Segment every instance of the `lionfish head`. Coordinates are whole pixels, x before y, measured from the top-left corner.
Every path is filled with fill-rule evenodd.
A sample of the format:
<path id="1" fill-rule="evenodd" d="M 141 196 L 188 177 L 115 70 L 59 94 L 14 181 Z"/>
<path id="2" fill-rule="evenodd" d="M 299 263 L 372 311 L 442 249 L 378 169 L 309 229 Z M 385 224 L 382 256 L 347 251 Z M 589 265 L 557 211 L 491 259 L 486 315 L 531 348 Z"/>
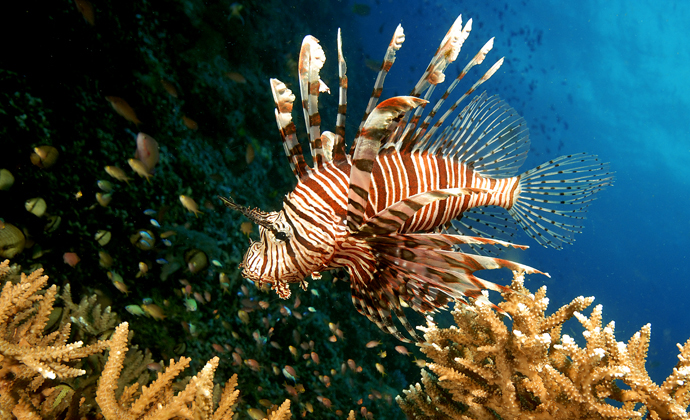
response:
<path id="1" fill-rule="evenodd" d="M 259 287 L 265 283 L 271 284 L 280 296 L 286 298 L 290 294 L 288 283 L 300 282 L 304 276 L 291 266 L 284 263 L 287 253 L 287 244 L 293 235 L 291 227 L 287 222 L 283 211 L 273 212 L 264 212 L 258 209 L 253 209 L 236 204 L 231 198 L 219 197 L 228 208 L 239 211 L 259 226 L 260 240 L 252 242 L 244 257 L 243 261 L 239 266 L 242 270 L 242 276 L 257 283 Z"/>

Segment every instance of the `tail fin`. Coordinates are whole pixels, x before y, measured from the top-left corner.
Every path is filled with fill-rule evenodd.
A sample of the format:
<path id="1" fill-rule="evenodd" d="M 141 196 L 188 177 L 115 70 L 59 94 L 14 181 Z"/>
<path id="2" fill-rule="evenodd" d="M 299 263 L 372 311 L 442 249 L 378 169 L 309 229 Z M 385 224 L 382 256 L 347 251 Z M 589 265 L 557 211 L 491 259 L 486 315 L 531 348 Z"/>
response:
<path id="1" fill-rule="evenodd" d="M 583 214 L 595 198 L 594 194 L 612 184 L 614 178 L 607 163 L 600 162 L 596 155 L 581 154 L 562 156 L 545 163 L 520 175 L 519 194 L 509 212 L 523 229 L 540 244 L 561 250 L 563 244 L 573 244 L 574 234 L 582 231 L 583 227 L 580 221 L 586 219 Z"/>

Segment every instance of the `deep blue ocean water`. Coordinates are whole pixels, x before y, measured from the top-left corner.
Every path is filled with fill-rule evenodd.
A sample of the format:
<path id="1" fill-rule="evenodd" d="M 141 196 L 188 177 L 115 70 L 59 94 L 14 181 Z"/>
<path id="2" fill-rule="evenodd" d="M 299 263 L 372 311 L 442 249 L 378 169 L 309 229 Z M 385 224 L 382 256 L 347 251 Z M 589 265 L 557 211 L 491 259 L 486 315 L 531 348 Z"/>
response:
<path id="1" fill-rule="evenodd" d="M 676 343 L 684 343 L 690 336 L 688 261 L 690 178 L 690 51 L 687 47 L 690 3 L 641 1 L 632 2 L 562 1 L 482 2 L 381 0 L 374 2 L 359 2 L 371 6 L 370 13 L 357 19 L 366 58 L 380 61 L 398 22 L 405 28 L 406 39 L 387 81 L 383 97 L 407 94 L 423 71 L 445 33 L 458 15 L 473 19 L 473 29 L 457 61 L 446 71 L 451 79 L 490 37 L 496 37 L 494 48 L 480 70 L 467 77 L 473 81 L 501 56 L 507 57 L 504 66 L 483 88 L 499 95 L 524 116 L 530 127 L 531 151 L 522 171 L 561 155 L 580 152 L 597 153 L 616 173 L 615 185 L 598 194 L 598 199 L 589 209 L 584 231 L 573 244 L 560 251 L 543 248 L 523 233 L 517 241 L 532 248 L 509 256 L 551 274 L 551 279 L 533 274 L 526 283 L 533 290 L 546 283 L 552 311 L 579 295 L 596 296 L 595 304 L 604 305 L 604 324 L 615 319 L 617 340 L 626 341 L 647 322 L 653 326 L 647 366 L 653 381 L 662 382 L 677 361 Z M 580 326 L 572 320 L 563 331 L 582 341 Z M 371 85 L 357 93 L 368 95 Z"/>

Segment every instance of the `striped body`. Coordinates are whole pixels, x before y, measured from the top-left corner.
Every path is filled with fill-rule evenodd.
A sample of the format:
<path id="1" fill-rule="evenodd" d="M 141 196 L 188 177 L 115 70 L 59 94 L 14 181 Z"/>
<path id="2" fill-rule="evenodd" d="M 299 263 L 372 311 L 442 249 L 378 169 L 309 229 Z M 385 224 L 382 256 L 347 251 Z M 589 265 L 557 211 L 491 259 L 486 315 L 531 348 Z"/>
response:
<path id="1" fill-rule="evenodd" d="M 346 241 L 349 236 L 346 227 L 348 181 L 350 176 L 350 165 L 329 163 L 303 180 L 284 200 L 283 210 L 278 218 L 299 239 L 285 243 L 268 239 L 255 243 L 248 254 L 243 275 L 253 281 L 273 283 L 277 279 L 288 282 L 301 282 L 307 275 L 345 266 L 332 260 L 334 256 L 344 252 L 342 246 L 353 246 Z M 372 174 L 373 178 L 365 220 L 396 203 L 417 194 L 429 191 L 453 188 L 481 188 L 492 192 L 454 197 L 431 203 L 411 217 L 398 232 L 402 233 L 431 232 L 457 218 L 472 207 L 494 205 L 510 209 L 517 193 L 519 177 L 496 179 L 482 177 L 460 162 L 423 152 L 402 154 L 392 149 L 377 156 Z M 270 232 L 263 231 L 262 235 L 272 236 Z M 265 277 L 255 275 L 262 272 Z M 264 243 L 268 245 L 264 248 L 260 247 Z"/>
<path id="2" fill-rule="evenodd" d="M 515 197 L 519 179 L 515 177 L 500 179 L 482 177 L 464 164 L 449 158 L 430 154 L 426 152 L 415 152 L 406 155 L 391 149 L 380 154 L 377 158 L 372 174 L 373 178 L 369 196 L 369 206 L 364 215 L 371 217 L 395 203 L 422 192 L 452 188 L 476 188 L 490 190 L 492 193 L 482 193 L 457 197 L 451 197 L 446 200 L 430 203 L 408 220 L 401 231 L 405 233 L 432 231 L 459 217 L 465 211 L 474 207 L 492 205 L 500 206 L 507 210 L 511 208 Z"/>
<path id="3" fill-rule="evenodd" d="M 480 270 L 502 268 L 528 273 L 541 273 L 528 266 L 475 253 L 510 247 L 525 248 L 496 238 L 512 236 L 518 225 L 540 244 L 557 248 L 573 241 L 573 234 L 581 230 L 580 221 L 594 194 L 612 182 L 606 166 L 593 155 L 566 155 L 517 175 L 529 149 L 529 135 L 524 119 L 496 96 L 476 95 L 463 109 L 458 106 L 497 71 L 504 61 L 500 59 L 443 114 L 438 112 L 458 83 L 475 66 L 481 64 L 493 46 L 493 38 L 473 57 L 423 119 L 423 112 L 436 85 L 445 82 L 445 68 L 455 60 L 471 29 L 471 20 L 464 25 L 459 17 L 442 41 L 430 63 L 409 96 L 393 97 L 378 103 L 385 78 L 405 38 L 401 25 L 397 27 L 386 54 L 365 114 L 348 154 L 345 145 L 345 112 L 347 108 L 347 80 L 341 40 L 338 32 L 339 104 L 335 132 L 321 132 L 318 96 L 330 90 L 318 76 L 326 58 L 317 38 L 305 36 L 300 53 L 299 68 L 301 103 L 309 138 L 312 166 L 308 166 L 291 117 L 296 97 L 284 83 L 271 78 L 271 87 L 276 107 L 275 116 L 288 160 L 298 182 L 294 190 L 285 196 L 282 211 L 267 213 L 236 204 L 232 199 L 221 197 L 226 206 L 243 214 L 259 225 L 260 240 L 252 243 L 241 265 L 243 276 L 260 284 L 269 283 L 282 299 L 290 296 L 290 282 L 307 288 L 306 278 L 319 279 L 321 272 L 344 267 L 350 276 L 353 303 L 356 309 L 385 331 L 407 342 L 392 322 L 392 313 L 414 339 L 420 340 L 402 310 L 401 300 L 420 313 L 437 311 L 452 301 L 463 302 L 469 297 L 492 305 L 482 290 L 505 291 L 506 287 L 478 278 L 474 273 Z M 459 252 L 469 247 L 474 253 Z"/>

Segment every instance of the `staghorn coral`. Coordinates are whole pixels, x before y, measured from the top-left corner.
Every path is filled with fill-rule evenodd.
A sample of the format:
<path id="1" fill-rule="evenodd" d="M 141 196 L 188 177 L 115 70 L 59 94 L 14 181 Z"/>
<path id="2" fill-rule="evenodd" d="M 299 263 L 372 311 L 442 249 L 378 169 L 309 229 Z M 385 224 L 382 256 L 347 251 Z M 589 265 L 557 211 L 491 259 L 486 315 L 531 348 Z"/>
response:
<path id="1" fill-rule="evenodd" d="M 31 418 L 50 418 L 66 409 L 75 391 L 68 384 L 70 380 L 87 373 L 80 365 L 80 359 L 102 352 L 107 346 L 106 341 L 98 341 L 85 346 L 83 341 L 70 342 L 71 323 L 63 323 L 54 332 L 43 334 L 52 312 L 57 290 L 55 285 L 43 290 L 48 280 L 41 268 L 28 275 L 22 273 L 18 283 L 6 282 L 0 295 L 0 418 L 24 417 Z M 0 279 L 10 272 L 8 260 L 0 264 Z"/>
<path id="2" fill-rule="evenodd" d="M 224 387 L 219 402 L 215 405 L 213 377 L 219 362 L 219 357 L 212 358 L 196 376 L 192 377 L 181 391 L 175 394 L 173 388 L 173 380 L 188 366 L 191 359 L 182 356 L 178 362 L 171 360 L 169 366 L 159 374 L 157 379 L 148 386 L 142 386 L 140 391 L 138 382 L 124 388 L 119 398 L 116 397 L 118 382 L 127 352 L 128 336 L 128 325 L 125 321 L 117 327 L 110 341 L 109 357 L 99 382 L 96 399 L 105 418 L 109 420 L 144 419 L 154 419 L 159 420 L 177 417 L 196 420 L 207 419 L 219 420 L 233 418 L 233 407 L 239 395 L 239 391 L 235 390 L 238 375 L 234 374 Z M 283 404 L 267 416 L 268 420 L 286 420 L 291 417 L 290 402 L 286 399 Z"/>
<path id="3" fill-rule="evenodd" d="M 232 418 L 234 404 L 239 394 L 236 374 L 229 380 L 221 393 L 213 382 L 213 374 L 219 362 L 218 357 L 212 358 L 196 376 L 172 382 L 192 359 L 183 357 L 174 362 L 149 386 L 139 386 L 149 382 L 144 368 L 151 360 L 149 354 L 143 354 L 138 350 L 127 352 L 129 338 L 128 323 L 118 325 L 109 339 L 101 339 L 114 325 L 117 317 L 107 308 L 102 310 L 93 298 L 83 298 L 78 306 L 72 302 L 69 286 L 63 289 L 64 308 L 53 308 L 58 289 L 54 285 L 45 290 L 48 278 L 41 268 L 28 275 L 22 273 L 18 282 L 6 281 L 0 295 L 0 420 L 13 419 L 92 418 L 100 407 L 100 414 L 107 419 L 169 419 L 175 417 L 218 420 Z M 281 406 L 274 406 L 267 416 L 267 420 L 285 420 L 291 417 L 290 400 L 285 400 Z M 0 279 L 6 280 L 12 275 L 8 260 L 0 264 Z M 96 400 L 100 406 L 90 404 L 92 384 L 99 378 Z M 58 314 L 61 319 L 54 322 L 57 328 L 49 333 L 51 314 Z M 110 357 L 103 368 L 102 352 L 110 346 Z M 175 396 L 173 387 L 186 382 L 186 387 Z M 83 341 L 67 343 L 75 335 L 81 337 Z M 129 385 L 133 378 L 139 381 Z"/>
<path id="4" fill-rule="evenodd" d="M 422 370 L 422 384 L 412 386 L 395 399 L 410 419 L 572 419 L 576 418 L 601 419 L 642 418 L 646 413 L 650 419 L 688 419 L 687 407 L 690 400 L 690 340 L 680 347 L 679 363 L 660 387 L 651 380 L 644 367 L 651 329 L 647 324 L 626 343 L 615 341 L 613 321 L 602 327 L 602 307 L 598 304 L 588 317 L 579 312 L 593 303 L 593 298 L 578 297 L 548 317 L 545 313 L 548 303 L 545 285 L 533 295 L 524 287 L 522 274 L 516 274 L 511 287 L 514 292 L 503 294 L 504 301 L 498 305 L 512 317 L 512 327 L 508 327 L 490 307 L 478 301 L 452 311 L 457 326 L 442 330 L 432 323 L 423 329 L 427 343 L 420 348 L 434 362 L 427 364 L 432 373 Z M 571 336 L 561 333 L 562 323 L 574 316 L 583 326 L 586 346 L 580 347 Z"/>

